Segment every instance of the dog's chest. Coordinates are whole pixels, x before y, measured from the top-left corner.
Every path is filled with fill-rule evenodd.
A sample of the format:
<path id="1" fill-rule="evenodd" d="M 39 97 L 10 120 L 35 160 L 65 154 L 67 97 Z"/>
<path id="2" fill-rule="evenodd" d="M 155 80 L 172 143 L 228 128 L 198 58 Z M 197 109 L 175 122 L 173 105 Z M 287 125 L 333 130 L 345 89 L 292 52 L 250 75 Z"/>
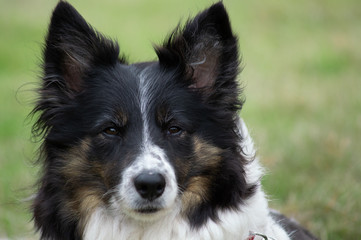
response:
<path id="1" fill-rule="evenodd" d="M 253 198 L 248 200 L 246 204 L 241 207 L 242 211 L 225 211 L 219 212 L 219 221 L 216 222 L 209 219 L 204 225 L 197 230 L 191 227 L 188 221 L 179 214 L 179 207 L 175 207 L 174 211 L 170 212 L 160 220 L 150 223 L 135 221 L 122 216 L 112 216 L 104 209 L 97 209 L 90 218 L 83 235 L 85 239 L 95 239 L 99 240 L 120 239 L 138 240 L 143 239 L 227 239 L 238 239 L 242 240 L 248 238 L 250 231 L 261 232 L 267 234 L 282 236 L 284 234 L 283 230 L 273 229 L 273 221 L 267 217 L 267 203 L 265 200 L 263 191 L 258 191 Z M 282 237 L 279 239 L 289 239 Z"/>
<path id="2" fill-rule="evenodd" d="M 101 210 L 97 210 L 92 216 L 85 229 L 84 235 L 84 239 L 96 239 L 100 240 L 117 239 L 141 240 L 150 239 L 173 239 L 177 240 L 190 239 L 234 239 L 236 237 L 244 235 L 241 226 L 231 226 L 233 221 L 240 222 L 236 215 L 232 216 L 235 218 L 221 224 L 209 220 L 204 226 L 197 230 L 193 229 L 185 219 L 179 215 L 171 213 L 159 221 L 151 223 L 145 223 L 137 222 L 124 218 L 106 215 Z M 245 237 L 239 239 L 246 239 L 246 235 Z"/>

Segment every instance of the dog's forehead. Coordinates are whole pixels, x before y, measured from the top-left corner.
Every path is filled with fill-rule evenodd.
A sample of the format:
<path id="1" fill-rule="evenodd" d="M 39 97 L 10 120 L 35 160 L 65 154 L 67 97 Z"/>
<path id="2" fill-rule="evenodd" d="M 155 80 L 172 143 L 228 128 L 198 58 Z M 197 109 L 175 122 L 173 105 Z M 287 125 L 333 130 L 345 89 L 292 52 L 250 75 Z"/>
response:
<path id="1" fill-rule="evenodd" d="M 161 98 L 164 94 L 166 89 L 168 89 L 172 85 L 174 85 L 170 83 L 174 81 L 171 71 L 167 71 L 167 70 L 160 67 L 158 62 L 143 62 L 129 65 L 129 69 L 135 77 L 135 84 L 133 85 L 136 89 L 134 90 L 137 92 L 136 97 L 140 100 L 140 104 L 149 106 L 150 105 L 156 104 L 156 100 Z"/>
<path id="2" fill-rule="evenodd" d="M 140 112 L 145 113 L 149 113 L 150 105 L 154 111 L 155 99 L 159 99 L 163 88 L 167 85 L 164 81 L 163 74 L 159 69 L 157 62 L 145 62 L 130 65 L 118 64 L 115 66 L 101 70 L 95 74 L 95 78 L 91 78 L 87 94 L 83 96 L 88 105 L 95 105 L 103 107 L 108 111 L 113 112 L 121 111 L 129 117 L 138 115 Z"/>
<path id="3" fill-rule="evenodd" d="M 119 63 L 117 65 L 95 71 L 94 74 L 90 74 L 90 78 L 88 84 L 88 90 L 97 95 L 99 99 L 113 100 L 115 103 L 120 101 L 127 104 L 134 103 L 135 99 L 140 97 L 144 88 L 152 86 L 152 91 L 156 91 L 155 86 L 162 83 L 156 81 L 159 77 L 159 71 L 156 62 L 146 62 L 142 63 L 138 63 L 130 65 L 127 65 Z M 111 94 L 112 98 L 109 98 Z"/>
<path id="4" fill-rule="evenodd" d="M 134 63 L 130 65 L 129 64 L 129 68 L 133 70 L 134 71 L 141 72 L 146 69 L 155 68 L 158 66 L 159 66 L 159 62 L 154 61 L 150 61 L 148 62 L 140 62 Z"/>
<path id="5" fill-rule="evenodd" d="M 130 71 L 132 71 L 136 77 L 138 89 L 142 90 L 147 89 L 153 91 L 153 92 L 158 90 L 156 89 L 160 89 L 165 86 L 166 82 L 164 78 L 164 76 L 168 74 L 166 70 L 160 68 L 158 62 L 143 62 L 141 63 L 137 63 L 129 66 Z"/>
<path id="6" fill-rule="evenodd" d="M 154 119 L 154 115 L 161 109 L 165 110 L 165 106 L 169 111 L 169 107 L 174 108 L 180 104 L 172 100 L 177 95 L 176 92 L 180 91 L 183 87 L 177 87 L 174 83 L 178 82 L 175 75 L 172 70 L 162 68 L 158 62 L 143 62 L 130 65 L 120 64 L 104 69 L 94 75 L 96 77 L 90 79 L 91 82 L 87 92 L 88 94 L 84 94 L 86 105 L 96 105 L 101 107 L 110 114 L 115 114 L 119 112 L 126 116 L 127 120 L 132 121 L 139 119 L 142 115 L 144 119 Z"/>
<path id="7" fill-rule="evenodd" d="M 138 63 L 130 65 L 125 65 L 120 63 L 113 67 L 108 69 L 107 74 L 107 82 L 110 83 L 105 85 L 106 88 L 110 87 L 113 92 L 117 95 L 122 94 L 127 95 L 131 94 L 132 97 L 136 97 L 139 96 L 139 91 L 145 83 L 148 83 L 155 80 L 150 76 L 152 71 L 154 74 L 154 63 L 148 62 L 150 63 Z M 100 79 L 97 80 L 99 82 Z"/>

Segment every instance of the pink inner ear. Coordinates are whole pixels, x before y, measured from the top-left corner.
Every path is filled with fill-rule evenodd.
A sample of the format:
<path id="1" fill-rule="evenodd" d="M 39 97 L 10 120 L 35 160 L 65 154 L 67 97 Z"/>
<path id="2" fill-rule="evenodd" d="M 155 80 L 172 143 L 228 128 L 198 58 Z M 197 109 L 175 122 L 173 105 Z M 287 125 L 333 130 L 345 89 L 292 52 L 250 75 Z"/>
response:
<path id="1" fill-rule="evenodd" d="M 80 92 L 82 87 L 83 82 L 82 81 L 83 74 L 81 68 L 74 63 L 73 64 L 69 63 L 66 63 L 65 66 L 64 78 L 66 85 L 66 86 L 68 89 L 76 92 Z"/>
<path id="2" fill-rule="evenodd" d="M 212 53 L 214 54 L 209 54 L 205 56 L 203 60 L 195 63 L 191 63 L 190 65 L 193 70 L 192 78 L 194 83 L 188 87 L 193 88 L 209 88 L 213 86 L 216 80 L 217 74 L 217 61 L 218 57 L 216 53 Z"/>
<path id="3" fill-rule="evenodd" d="M 89 67 L 88 64 L 87 60 L 83 57 L 79 55 L 78 55 L 73 51 L 67 50 L 69 51 L 65 51 L 66 55 L 64 58 L 63 69 L 63 75 L 66 85 L 66 87 L 70 90 L 75 92 L 79 92 L 82 90 L 83 84 L 83 77 L 85 69 Z"/>

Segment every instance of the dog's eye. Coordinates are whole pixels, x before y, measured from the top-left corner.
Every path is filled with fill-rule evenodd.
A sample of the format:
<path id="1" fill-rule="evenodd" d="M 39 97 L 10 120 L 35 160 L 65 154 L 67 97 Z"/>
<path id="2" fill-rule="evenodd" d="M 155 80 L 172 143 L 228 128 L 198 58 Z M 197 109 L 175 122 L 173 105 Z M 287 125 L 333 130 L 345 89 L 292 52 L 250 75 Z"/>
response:
<path id="1" fill-rule="evenodd" d="M 180 127 L 176 126 L 172 126 L 168 128 L 168 132 L 166 132 L 170 135 L 171 135 L 175 136 L 178 135 L 182 133 L 182 129 Z"/>
<path id="2" fill-rule="evenodd" d="M 103 132 L 108 135 L 117 135 L 119 134 L 119 130 L 115 127 L 109 127 L 105 129 L 104 128 Z"/>

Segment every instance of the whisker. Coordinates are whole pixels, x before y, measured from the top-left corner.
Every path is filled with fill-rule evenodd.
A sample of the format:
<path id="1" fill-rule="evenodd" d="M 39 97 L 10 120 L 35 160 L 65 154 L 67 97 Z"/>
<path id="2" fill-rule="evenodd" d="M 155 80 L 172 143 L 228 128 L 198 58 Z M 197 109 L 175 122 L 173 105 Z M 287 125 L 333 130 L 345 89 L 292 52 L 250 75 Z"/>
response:
<path id="1" fill-rule="evenodd" d="M 108 191 L 103 194 L 101 198 L 103 199 L 114 193 L 118 192 L 118 189 L 115 187 L 108 190 Z M 119 195 L 118 197 L 120 197 Z"/>

